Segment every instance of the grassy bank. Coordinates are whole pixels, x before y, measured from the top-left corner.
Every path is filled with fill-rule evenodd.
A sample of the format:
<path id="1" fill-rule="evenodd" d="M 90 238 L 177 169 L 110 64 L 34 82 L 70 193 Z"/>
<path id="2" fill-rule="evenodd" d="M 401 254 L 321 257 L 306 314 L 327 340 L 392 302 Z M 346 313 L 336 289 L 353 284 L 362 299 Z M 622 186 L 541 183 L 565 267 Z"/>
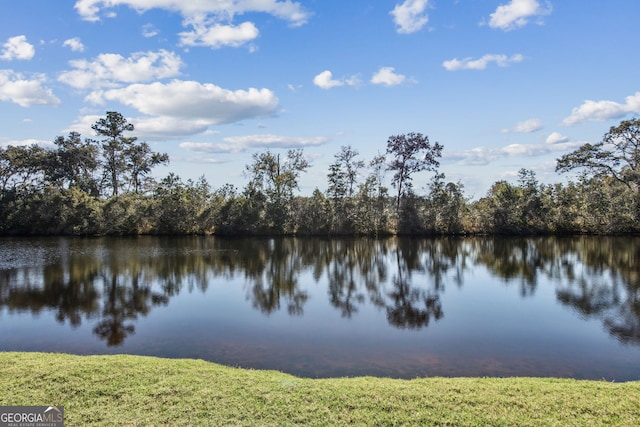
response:
<path id="1" fill-rule="evenodd" d="M 513 378 L 508 379 L 480 378 L 395 380 L 374 378 L 302 379 L 277 372 L 235 369 L 197 360 L 176 360 L 134 356 L 76 356 L 56 354 L 0 352 L 0 405 L 64 405 L 66 425 L 115 425 L 119 426 L 148 425 L 202 425 L 206 426 L 251 425 L 476 425 L 533 426 L 640 425 L 640 382 L 618 383 L 549 379 Z"/>

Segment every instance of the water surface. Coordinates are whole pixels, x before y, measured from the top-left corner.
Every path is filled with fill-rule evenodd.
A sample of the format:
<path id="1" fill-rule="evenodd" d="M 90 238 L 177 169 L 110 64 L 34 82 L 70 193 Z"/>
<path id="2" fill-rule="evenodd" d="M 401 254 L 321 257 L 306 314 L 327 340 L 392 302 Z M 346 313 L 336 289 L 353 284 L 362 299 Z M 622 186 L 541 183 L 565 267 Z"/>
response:
<path id="1" fill-rule="evenodd" d="M 429 376 L 549 376 L 623 381 L 640 379 L 640 239 L 628 237 L 416 239 L 225 239 L 210 237 L 141 237 L 129 238 L 0 238 L 0 351 L 38 351 L 95 354 L 125 353 L 177 358 L 197 358 L 234 366 L 277 370 L 308 377 L 372 375 L 405 378 Z"/>

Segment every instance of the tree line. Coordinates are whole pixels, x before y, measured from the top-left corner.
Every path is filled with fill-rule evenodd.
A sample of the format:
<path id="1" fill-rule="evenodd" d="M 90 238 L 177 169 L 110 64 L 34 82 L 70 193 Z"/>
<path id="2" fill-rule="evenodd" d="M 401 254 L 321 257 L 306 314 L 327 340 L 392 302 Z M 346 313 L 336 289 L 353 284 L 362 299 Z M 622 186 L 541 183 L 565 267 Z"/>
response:
<path id="1" fill-rule="evenodd" d="M 32 145 L 0 147 L 0 234 L 77 235 L 182 234 L 253 235 L 409 235 L 635 233 L 640 231 L 640 119 L 630 119 L 610 128 L 598 144 L 586 144 L 557 160 L 556 170 L 561 173 L 579 171 L 576 179 L 565 184 L 540 184 L 533 171 L 521 168 L 516 184 L 501 180 L 494 183 L 484 197 L 472 202 L 465 194 L 463 183 L 447 181 L 439 166 L 443 146 L 418 132 L 388 137 L 386 151 L 367 161 L 352 146 L 343 146 L 328 169 L 325 189 L 316 188 L 310 196 L 299 196 L 298 180 L 311 166 L 302 149 L 292 149 L 282 154 L 268 150 L 254 154 L 245 169 L 247 183 L 242 189 L 226 183 L 214 189 L 204 178 L 184 180 L 172 173 L 157 181 L 151 174 L 153 167 L 170 162 L 167 154 L 153 152 L 148 144 L 128 135 L 135 129 L 119 112 L 109 112 L 91 127 L 99 139 L 84 139 L 76 132 L 56 138 L 52 149 Z M 431 179 L 425 189 L 415 190 L 412 179 L 420 172 L 431 173 Z"/>

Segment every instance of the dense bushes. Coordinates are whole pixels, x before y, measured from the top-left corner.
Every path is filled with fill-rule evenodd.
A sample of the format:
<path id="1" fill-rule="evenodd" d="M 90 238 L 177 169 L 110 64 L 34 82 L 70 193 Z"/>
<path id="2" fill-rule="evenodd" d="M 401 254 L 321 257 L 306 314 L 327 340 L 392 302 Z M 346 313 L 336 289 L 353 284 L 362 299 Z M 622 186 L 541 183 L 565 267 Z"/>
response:
<path id="1" fill-rule="evenodd" d="M 153 192 L 144 194 L 128 193 L 106 198 L 92 196 L 78 188 L 60 189 L 50 186 L 18 192 L 4 191 L 0 200 L 0 234 L 66 234 L 85 235 L 108 234 L 216 234 L 230 235 L 257 234 L 340 235 L 433 234 L 561 234 L 594 233 L 604 234 L 640 232 L 640 215 L 638 195 L 618 183 L 600 179 L 584 180 L 566 185 L 536 185 L 535 190 L 502 181 L 495 183 L 484 198 L 472 202 L 466 200 L 458 184 L 450 183 L 443 187 L 437 186 L 425 195 L 408 194 L 398 212 L 393 197 L 373 197 L 364 187 L 351 198 L 337 202 L 329 199 L 318 188 L 308 197 L 295 196 L 288 204 L 279 204 L 279 216 L 288 218 L 284 223 L 270 217 L 276 210 L 262 193 L 229 191 L 229 188 L 211 191 L 204 179 L 184 182 L 173 175 L 161 181 Z"/>

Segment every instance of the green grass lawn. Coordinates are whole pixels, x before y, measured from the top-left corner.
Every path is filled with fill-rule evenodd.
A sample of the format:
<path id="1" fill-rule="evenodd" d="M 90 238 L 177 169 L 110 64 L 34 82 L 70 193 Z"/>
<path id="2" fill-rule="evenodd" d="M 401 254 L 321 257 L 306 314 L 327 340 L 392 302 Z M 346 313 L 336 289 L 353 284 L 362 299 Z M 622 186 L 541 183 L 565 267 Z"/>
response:
<path id="1" fill-rule="evenodd" d="M 121 426 L 196 425 L 211 426 L 356 425 L 410 425 L 463 426 L 468 425 L 537 426 L 640 425 L 640 382 L 618 383 L 556 379 L 512 378 L 434 378 L 407 380 L 372 378 L 303 379 L 277 372 L 232 368 L 198 360 L 170 359 L 122 355 L 112 356 L 76 356 L 59 354 L 0 352 L 0 406 L 21 405 L 64 405 L 66 426 L 107 425 Z"/>

